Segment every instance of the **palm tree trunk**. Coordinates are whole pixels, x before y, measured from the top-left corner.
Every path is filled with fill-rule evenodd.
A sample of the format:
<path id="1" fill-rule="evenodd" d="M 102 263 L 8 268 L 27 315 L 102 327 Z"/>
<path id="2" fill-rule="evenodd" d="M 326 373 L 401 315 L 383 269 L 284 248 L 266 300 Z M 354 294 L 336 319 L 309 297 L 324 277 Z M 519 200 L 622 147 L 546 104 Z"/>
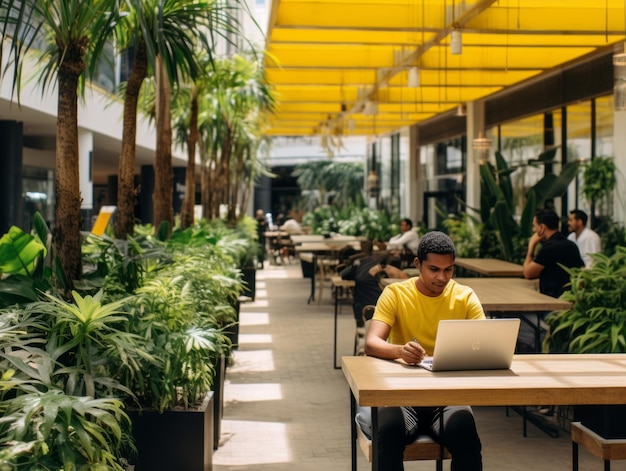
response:
<path id="1" fill-rule="evenodd" d="M 137 48 L 131 73 L 128 79 L 124 103 L 123 131 L 121 153 L 118 170 L 119 174 L 117 204 L 117 216 L 115 226 L 115 234 L 116 238 L 124 240 L 134 232 L 134 213 L 137 191 L 134 184 L 136 155 L 137 108 L 139 95 L 142 84 L 147 75 L 147 60 L 145 44 L 141 41 Z"/>
<path id="2" fill-rule="evenodd" d="M 82 278 L 81 243 L 81 238 L 80 234 L 82 222 L 79 170 L 77 91 L 79 77 L 83 68 L 82 56 L 79 50 L 69 50 L 59 67 L 58 76 L 58 102 L 55 175 L 56 183 L 56 200 L 54 238 L 56 250 L 61 262 L 66 291 L 65 295 L 69 297 L 74 281 Z"/>
<path id="3" fill-rule="evenodd" d="M 173 225 L 173 177 L 171 148 L 172 144 L 171 103 L 171 88 L 167 72 L 162 61 L 157 57 L 156 82 L 157 86 L 156 109 L 156 124 L 157 140 L 155 160 L 155 186 L 153 196 L 154 218 L 155 229 L 158 230 L 161 223 L 165 221 L 170 223 L 170 231 Z"/>
<path id="4" fill-rule="evenodd" d="M 194 86 L 191 97 L 190 124 L 187 146 L 188 150 L 188 159 L 186 171 L 186 187 L 181 216 L 181 227 L 184 229 L 191 226 L 194 222 L 195 188 L 196 181 L 195 170 L 196 146 L 198 139 L 198 108 L 199 110 L 198 97 Z"/>

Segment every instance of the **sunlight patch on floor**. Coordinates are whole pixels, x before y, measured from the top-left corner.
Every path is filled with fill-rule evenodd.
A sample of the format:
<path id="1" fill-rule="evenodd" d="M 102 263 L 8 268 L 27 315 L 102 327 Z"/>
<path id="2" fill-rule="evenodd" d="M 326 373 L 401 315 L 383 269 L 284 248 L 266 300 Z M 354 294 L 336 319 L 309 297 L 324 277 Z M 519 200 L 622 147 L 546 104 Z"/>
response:
<path id="1" fill-rule="evenodd" d="M 275 368 L 273 354 L 272 350 L 261 350 L 241 351 L 237 350 L 233 352 L 234 364 L 229 367 L 229 371 L 233 373 L 250 372 L 256 372 L 273 371 Z"/>
<path id="2" fill-rule="evenodd" d="M 263 307 L 267 308 L 269 305 L 269 303 L 267 299 L 259 300 L 259 299 L 255 297 L 255 301 L 251 303 L 250 302 L 251 307 L 257 308 L 258 307 Z"/>
<path id="3" fill-rule="evenodd" d="M 229 402 L 233 401 L 240 402 L 270 401 L 283 399 L 283 395 L 281 385 L 278 383 L 260 383 L 254 384 L 250 383 L 238 384 L 230 382 L 225 390 L 225 401 Z"/>
<path id="4" fill-rule="evenodd" d="M 254 469 L 255 465 L 274 463 L 285 463 L 291 461 L 291 455 L 288 444 L 287 435 L 287 428 L 285 424 L 272 422 L 222 420 L 221 426 L 222 430 L 219 449 L 213 454 L 213 465 L 234 466 L 252 466 L 244 469 Z M 254 453 L 250 453 L 250 443 L 254 443 Z"/>
<path id="5" fill-rule="evenodd" d="M 269 324 L 269 313 L 265 312 L 240 312 L 240 326 L 252 326 L 265 325 Z"/>
<path id="6" fill-rule="evenodd" d="M 267 298 L 267 290 L 265 289 L 259 289 L 258 284 L 255 291 L 255 303 L 258 298 L 263 298 L 263 299 Z"/>
<path id="7" fill-rule="evenodd" d="M 268 334 L 239 334 L 239 345 L 252 344 L 259 344 L 264 343 L 262 344 L 272 343 L 273 339 L 272 340 L 272 335 Z"/>
<path id="8" fill-rule="evenodd" d="M 273 270 L 260 273 L 258 270 L 256 275 L 257 279 L 257 280 L 283 278 L 288 278 L 289 276 L 287 271 L 283 269 L 273 269 Z"/>

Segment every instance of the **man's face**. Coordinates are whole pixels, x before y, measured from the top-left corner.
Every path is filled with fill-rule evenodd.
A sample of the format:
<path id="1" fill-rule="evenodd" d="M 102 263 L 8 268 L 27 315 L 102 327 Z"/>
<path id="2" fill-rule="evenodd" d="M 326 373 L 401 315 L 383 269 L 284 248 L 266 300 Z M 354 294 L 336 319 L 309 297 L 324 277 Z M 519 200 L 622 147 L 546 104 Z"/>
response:
<path id="1" fill-rule="evenodd" d="M 544 224 L 539 224 L 537 221 L 536 217 L 533 218 L 532 228 L 533 232 L 537 234 L 542 241 L 544 236 L 545 230 L 546 228 Z"/>
<path id="2" fill-rule="evenodd" d="M 410 230 L 410 228 L 406 221 L 401 221 L 400 224 L 400 228 L 401 232 L 405 232 L 409 230 Z"/>
<path id="3" fill-rule="evenodd" d="M 568 219 L 568 230 L 571 232 L 575 232 L 582 228 L 582 222 L 581 220 L 576 218 L 574 214 L 569 214 Z"/>
<path id="4" fill-rule="evenodd" d="M 452 277 L 454 270 L 454 256 L 451 254 L 436 254 L 430 253 L 421 264 L 417 258 L 415 262 L 416 267 L 420 270 L 420 274 L 417 280 L 416 285 L 420 292 L 428 296 L 437 296 L 441 294 Z"/>

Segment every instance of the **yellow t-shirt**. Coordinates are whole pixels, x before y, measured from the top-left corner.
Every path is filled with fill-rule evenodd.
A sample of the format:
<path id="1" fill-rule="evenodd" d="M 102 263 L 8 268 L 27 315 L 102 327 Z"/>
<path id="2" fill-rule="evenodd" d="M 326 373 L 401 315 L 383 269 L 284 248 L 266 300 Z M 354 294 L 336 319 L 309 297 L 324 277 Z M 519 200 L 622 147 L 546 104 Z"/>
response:
<path id="1" fill-rule="evenodd" d="M 434 297 L 430 297 L 423 294 L 415 287 L 416 277 L 386 286 L 378 301 L 373 318 L 383 322 L 391 327 L 388 341 L 393 344 L 402 345 L 416 338 L 418 342 L 426 351 L 427 355 L 433 355 L 435 341 L 439 320 L 458 319 L 485 319 L 484 311 L 478 298 L 471 288 L 457 283 L 453 280 L 449 282 L 441 295 Z"/>

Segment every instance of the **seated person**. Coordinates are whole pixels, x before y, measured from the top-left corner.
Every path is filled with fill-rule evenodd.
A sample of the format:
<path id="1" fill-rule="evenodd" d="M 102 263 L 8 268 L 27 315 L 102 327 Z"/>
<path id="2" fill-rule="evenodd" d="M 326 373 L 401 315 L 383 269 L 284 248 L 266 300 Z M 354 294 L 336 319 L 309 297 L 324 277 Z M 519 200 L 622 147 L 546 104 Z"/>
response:
<path id="1" fill-rule="evenodd" d="M 366 338 L 365 351 L 367 355 L 392 360 L 400 359 L 409 364 L 420 363 L 426 354 L 432 356 L 439 319 L 484 319 L 485 315 L 479 300 L 471 288 L 459 284 L 451 279 L 454 270 L 455 248 L 449 237 L 441 232 L 433 231 L 424 235 L 419 243 L 415 265 L 420 271 L 420 276 L 388 285 L 383 291 L 378 301 Z M 481 442 L 477 432 L 472 409 L 468 406 L 445 406 L 441 407 L 379 407 L 379 419 L 378 440 L 380 469 L 387 471 L 403 471 L 403 449 L 421 433 L 428 434 L 447 448 L 452 456 L 451 470 L 460 471 L 482 471 Z M 366 410 L 360 409 L 356 417 L 364 432 L 371 436 L 371 424 Z"/>
<path id="2" fill-rule="evenodd" d="M 302 227 L 294 218 L 288 217 L 285 221 L 279 228 L 279 230 L 286 232 L 290 235 L 300 234 L 304 233 Z"/>
<path id="3" fill-rule="evenodd" d="M 382 291 L 380 280 L 381 277 L 401 278 L 408 278 L 408 275 L 399 269 L 399 259 L 388 252 L 381 252 L 356 258 L 345 268 L 340 273 L 343 280 L 355 280 L 353 300 L 353 309 L 357 327 L 364 327 L 365 320 L 362 315 L 364 307 L 368 305 L 375 305 Z"/>
<path id="4" fill-rule="evenodd" d="M 288 217 L 285 221 L 279 228 L 280 231 L 284 231 L 290 236 L 292 235 L 303 234 L 304 232 L 301 225 L 294 218 Z M 290 256 L 295 256 L 294 246 L 292 241 L 291 241 L 290 237 L 286 238 L 282 237 L 279 241 L 281 248 L 280 252 L 281 260 L 289 260 Z"/>
<path id="5" fill-rule="evenodd" d="M 398 253 L 407 253 L 410 258 L 409 264 L 411 265 L 419 243 L 419 236 L 413 229 L 413 224 L 411 219 L 405 218 L 400 223 L 400 227 L 401 233 L 390 238 L 389 242 L 378 244 L 379 248 L 397 252 Z"/>

